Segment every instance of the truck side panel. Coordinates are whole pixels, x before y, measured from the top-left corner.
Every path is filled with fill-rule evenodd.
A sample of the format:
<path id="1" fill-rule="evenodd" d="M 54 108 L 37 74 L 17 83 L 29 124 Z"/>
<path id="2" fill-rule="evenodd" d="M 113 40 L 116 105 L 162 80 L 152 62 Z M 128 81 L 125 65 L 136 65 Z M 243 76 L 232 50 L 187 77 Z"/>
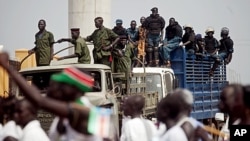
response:
<path id="1" fill-rule="evenodd" d="M 194 99 L 193 109 L 191 115 L 193 117 L 197 119 L 203 119 L 210 118 L 214 117 L 215 113 L 218 112 L 218 104 L 220 96 L 221 89 L 229 83 L 226 80 L 226 66 L 223 62 L 216 70 L 213 77 L 209 77 L 209 71 L 214 61 L 208 57 L 204 57 L 198 61 L 194 56 L 187 58 L 184 48 L 179 48 L 171 53 L 171 65 L 173 69 L 178 80 L 179 87 L 189 89 L 193 93 Z"/>

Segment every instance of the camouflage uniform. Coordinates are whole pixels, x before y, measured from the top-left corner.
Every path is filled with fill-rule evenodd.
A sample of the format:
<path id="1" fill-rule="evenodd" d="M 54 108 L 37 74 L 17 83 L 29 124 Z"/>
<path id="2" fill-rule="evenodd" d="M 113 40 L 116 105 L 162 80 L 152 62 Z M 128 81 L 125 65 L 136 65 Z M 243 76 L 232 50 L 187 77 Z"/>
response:
<path id="1" fill-rule="evenodd" d="M 102 48 L 111 44 L 118 36 L 111 30 L 107 28 L 103 27 L 99 29 L 97 29 L 89 36 L 88 36 L 86 40 L 89 41 L 93 41 L 94 47 L 93 53 L 94 63 L 97 64 L 104 64 L 110 66 L 111 66 L 111 62 L 110 58 L 111 52 L 110 50 L 104 51 L 106 50 L 102 50 Z"/>
<path id="2" fill-rule="evenodd" d="M 90 64 L 91 59 L 90 57 L 90 53 L 88 47 L 86 43 L 82 37 L 78 37 L 78 39 L 74 42 L 76 43 L 73 43 L 75 47 L 75 54 L 79 55 L 78 56 L 78 63 L 86 64 Z"/>
<path id="3" fill-rule="evenodd" d="M 132 45 L 130 44 L 126 44 L 126 46 L 124 47 L 120 45 L 117 45 L 113 50 L 112 54 L 114 58 L 113 63 L 112 61 L 113 70 L 111 71 L 116 72 L 128 72 L 126 71 L 131 70 L 132 60 L 134 56 L 133 49 Z M 120 51 L 120 55 L 119 53 Z"/>
<path id="4" fill-rule="evenodd" d="M 41 32 L 36 33 L 35 37 L 36 41 L 35 39 L 35 44 L 36 46 L 34 50 L 35 50 L 35 53 L 37 66 L 46 66 L 50 64 L 51 58 L 51 45 L 52 45 L 54 41 L 54 37 L 52 33 L 48 31 L 45 30 L 44 32 L 40 33 Z"/>

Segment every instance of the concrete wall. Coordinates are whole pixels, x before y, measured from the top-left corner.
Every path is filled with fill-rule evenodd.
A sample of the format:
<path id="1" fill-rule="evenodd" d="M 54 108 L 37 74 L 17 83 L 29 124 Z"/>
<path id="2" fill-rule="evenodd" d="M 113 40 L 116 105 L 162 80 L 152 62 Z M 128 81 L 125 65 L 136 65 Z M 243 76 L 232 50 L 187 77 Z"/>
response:
<path id="1" fill-rule="evenodd" d="M 70 29 L 71 28 L 80 28 L 80 35 L 83 37 L 85 37 L 91 34 L 95 29 L 94 18 L 99 17 L 103 17 L 104 21 L 104 26 L 109 27 L 111 26 L 111 0 L 68 0 L 68 17 L 69 33 L 69 37 L 71 36 Z M 92 45 L 88 45 L 92 56 L 92 51 L 93 47 Z M 72 48 L 69 52 L 71 54 L 74 52 Z M 93 59 L 92 57 L 92 61 L 93 63 Z"/>

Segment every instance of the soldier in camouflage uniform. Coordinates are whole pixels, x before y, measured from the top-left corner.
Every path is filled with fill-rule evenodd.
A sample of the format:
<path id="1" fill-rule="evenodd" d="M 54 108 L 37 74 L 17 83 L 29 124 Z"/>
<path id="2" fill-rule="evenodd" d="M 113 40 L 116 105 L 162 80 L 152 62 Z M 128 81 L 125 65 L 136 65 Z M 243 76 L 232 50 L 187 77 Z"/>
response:
<path id="1" fill-rule="evenodd" d="M 90 54 L 88 47 L 85 41 L 81 36 L 80 38 L 80 29 L 78 28 L 72 28 L 71 31 L 72 38 L 66 39 L 64 38 L 57 41 L 58 42 L 60 43 L 65 41 L 70 42 L 74 45 L 75 49 L 75 53 L 71 55 L 65 56 L 58 59 L 59 60 L 70 58 L 78 57 L 78 63 L 86 64 L 90 64 L 91 61 Z"/>
<path id="2" fill-rule="evenodd" d="M 53 58 L 53 48 L 54 38 L 53 34 L 45 29 L 46 25 L 46 21 L 44 20 L 40 20 L 38 24 L 39 31 L 35 36 L 35 47 L 27 52 L 30 54 L 35 53 L 36 57 L 36 62 L 37 66 L 48 66 Z"/>
<path id="3" fill-rule="evenodd" d="M 112 51 L 112 55 L 114 58 L 113 63 L 112 61 L 112 66 L 113 70 L 112 71 L 117 73 L 122 72 L 127 72 L 131 70 L 132 60 L 135 56 L 133 50 L 132 44 L 129 44 L 126 36 L 125 36 L 121 38 L 120 39 L 120 44 L 117 44 Z"/>
<path id="4" fill-rule="evenodd" d="M 88 41 L 93 41 L 94 46 L 93 53 L 94 63 L 97 64 L 104 64 L 110 66 L 111 66 L 112 59 L 111 52 L 112 47 L 119 41 L 119 37 L 111 30 L 103 26 L 103 19 L 102 17 L 98 17 L 93 21 L 95 21 L 95 25 L 97 29 L 89 36 L 85 39 Z"/>

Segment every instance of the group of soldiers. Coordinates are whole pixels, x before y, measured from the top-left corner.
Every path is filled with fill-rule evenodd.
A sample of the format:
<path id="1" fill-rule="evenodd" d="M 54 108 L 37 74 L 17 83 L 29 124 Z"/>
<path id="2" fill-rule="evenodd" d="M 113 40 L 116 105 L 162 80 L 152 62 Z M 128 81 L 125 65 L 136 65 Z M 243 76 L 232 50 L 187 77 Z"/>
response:
<path id="1" fill-rule="evenodd" d="M 36 47 L 30 50 L 29 53 L 36 53 L 37 66 L 49 65 L 50 61 L 53 57 L 53 43 L 60 43 L 65 41 L 70 42 L 75 46 L 75 54 L 70 55 L 59 58 L 59 60 L 70 58 L 77 57 L 79 63 L 89 64 L 91 61 L 90 52 L 86 42 L 92 42 L 94 46 L 93 52 L 94 64 L 104 64 L 110 66 L 113 72 L 128 72 L 132 67 L 144 65 L 145 64 L 150 67 L 158 67 L 160 66 L 171 67 L 170 53 L 178 47 L 185 47 L 186 52 L 188 57 L 197 55 L 197 59 L 205 55 L 207 55 L 214 59 L 214 63 L 209 73 L 210 77 L 221 62 L 224 61 L 228 64 L 232 60 L 233 46 L 233 42 L 229 36 L 229 29 L 225 27 L 222 28 L 221 33 L 221 40 L 219 41 L 213 37 L 214 29 L 210 27 L 205 31 L 206 35 L 203 39 L 201 34 L 195 34 L 193 27 L 190 25 L 186 25 L 182 28 L 174 18 L 169 18 L 169 24 L 165 29 L 165 38 L 163 38 L 164 34 L 165 20 L 158 13 L 158 7 L 151 8 L 152 14 L 146 18 L 142 16 L 140 19 L 141 25 L 137 28 L 136 20 L 132 20 L 130 24 L 130 28 L 127 29 L 122 26 L 123 22 L 120 18 L 116 20 L 116 25 L 113 29 L 109 29 L 103 26 L 103 17 L 98 17 L 94 19 L 95 25 L 97 29 L 89 36 L 85 38 L 80 37 L 80 28 L 71 28 L 72 38 L 63 38 L 55 42 L 52 33 L 45 30 L 46 23 L 43 19 L 39 21 L 38 26 L 40 31 L 35 35 L 36 39 L 35 43 Z M 185 31 L 183 36 L 183 30 Z"/>

